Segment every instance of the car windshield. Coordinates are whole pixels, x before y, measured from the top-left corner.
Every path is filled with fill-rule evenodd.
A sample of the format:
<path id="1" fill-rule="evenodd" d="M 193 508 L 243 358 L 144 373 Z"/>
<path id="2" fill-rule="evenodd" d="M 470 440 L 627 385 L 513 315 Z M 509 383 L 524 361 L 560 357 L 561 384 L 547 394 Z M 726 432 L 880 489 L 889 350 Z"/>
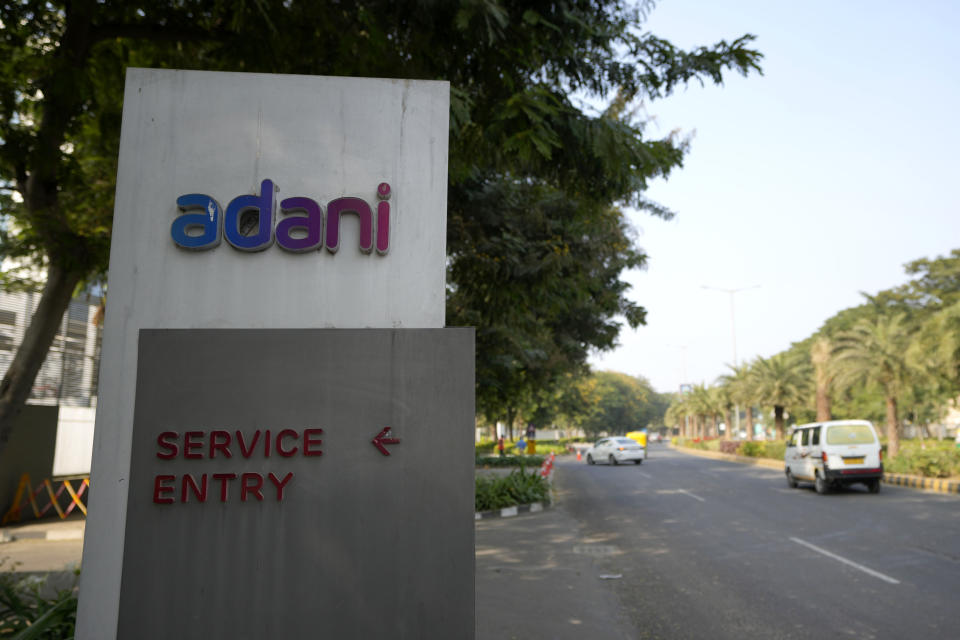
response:
<path id="1" fill-rule="evenodd" d="M 867 444 L 876 442 L 872 429 L 866 425 L 833 425 L 828 428 L 826 438 L 827 444 Z"/>
<path id="2" fill-rule="evenodd" d="M 622 437 L 624 438 L 615 438 L 615 441 L 619 444 L 636 444 L 636 443 L 633 439 Z"/>

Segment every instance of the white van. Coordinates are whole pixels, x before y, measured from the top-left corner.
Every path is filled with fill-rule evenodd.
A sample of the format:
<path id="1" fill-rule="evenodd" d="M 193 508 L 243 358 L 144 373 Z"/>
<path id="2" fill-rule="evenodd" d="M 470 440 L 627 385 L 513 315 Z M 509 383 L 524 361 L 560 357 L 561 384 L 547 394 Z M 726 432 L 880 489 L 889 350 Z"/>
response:
<path id="1" fill-rule="evenodd" d="M 883 474 L 882 457 L 880 443 L 873 425 L 867 420 L 838 420 L 806 424 L 795 427 L 787 443 L 785 454 L 785 472 L 788 485 L 795 489 L 800 481 L 813 482 L 818 494 L 826 493 L 832 488 L 857 483 L 864 483 L 871 493 L 878 493 Z"/>

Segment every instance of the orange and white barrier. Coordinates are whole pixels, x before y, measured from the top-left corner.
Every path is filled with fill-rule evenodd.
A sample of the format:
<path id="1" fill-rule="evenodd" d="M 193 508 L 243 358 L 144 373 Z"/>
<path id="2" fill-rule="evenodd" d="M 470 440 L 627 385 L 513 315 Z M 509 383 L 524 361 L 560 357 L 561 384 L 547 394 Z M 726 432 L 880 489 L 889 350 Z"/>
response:
<path id="1" fill-rule="evenodd" d="M 29 474 L 24 473 L 20 479 L 12 505 L 0 522 L 0 526 L 20 521 L 22 508 L 28 504 L 32 507 L 34 517 L 38 519 L 42 517 L 53 508 L 61 519 L 65 519 L 76 507 L 86 516 L 86 506 L 81 498 L 89 486 L 89 477 L 84 476 L 64 479 L 53 481 L 47 478 L 31 491 L 31 483 Z M 69 496 L 70 502 L 65 509 L 60 504 L 59 499 L 65 490 Z M 38 505 L 38 498 L 48 501 L 42 508 Z M 72 481 L 79 481 L 79 486 L 74 488 Z M 55 483 L 60 485 L 55 491 L 54 487 Z M 42 495 L 45 489 L 47 495 Z"/>
<path id="2" fill-rule="evenodd" d="M 555 455 L 554 453 L 550 453 L 544 461 L 541 466 L 541 476 L 545 478 L 549 476 L 552 471 L 554 463 Z"/>

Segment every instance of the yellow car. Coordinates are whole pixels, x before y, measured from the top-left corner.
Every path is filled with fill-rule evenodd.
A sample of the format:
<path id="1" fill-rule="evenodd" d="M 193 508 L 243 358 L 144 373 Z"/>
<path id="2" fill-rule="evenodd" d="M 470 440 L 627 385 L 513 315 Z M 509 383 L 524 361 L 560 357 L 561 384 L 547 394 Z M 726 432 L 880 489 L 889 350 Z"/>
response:
<path id="1" fill-rule="evenodd" d="M 625 436 L 634 440 L 639 444 L 645 448 L 647 447 L 647 431 L 633 431 L 627 433 Z"/>

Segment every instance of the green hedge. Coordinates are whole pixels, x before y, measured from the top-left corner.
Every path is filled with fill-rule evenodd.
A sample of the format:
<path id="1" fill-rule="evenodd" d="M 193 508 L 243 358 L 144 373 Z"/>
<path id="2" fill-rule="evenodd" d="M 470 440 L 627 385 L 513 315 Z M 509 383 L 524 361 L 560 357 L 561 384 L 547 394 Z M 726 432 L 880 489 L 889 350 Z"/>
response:
<path id="1" fill-rule="evenodd" d="M 486 511 L 524 504 L 530 504 L 536 502 L 547 502 L 549 497 L 549 486 L 546 480 L 537 473 L 529 473 L 521 468 L 512 472 L 507 476 L 483 476 L 475 478 L 475 511 Z"/>
<path id="2" fill-rule="evenodd" d="M 884 467 L 886 472 L 937 478 L 943 478 L 960 476 L 960 449 L 957 449 L 952 441 L 934 441 L 902 440 L 900 454 L 892 459 L 884 455 Z M 777 441 L 730 441 L 675 439 L 675 446 L 704 450 L 716 450 L 743 456 L 784 461 L 786 443 Z M 886 443 L 882 445 L 886 453 Z"/>
<path id="3" fill-rule="evenodd" d="M 897 457 L 892 459 L 886 459 L 884 463 L 885 470 L 892 473 L 898 473 L 937 478 L 945 478 L 953 476 L 960 476 L 960 450 L 937 447 L 929 449 L 909 448 L 903 449 Z"/>
<path id="4" fill-rule="evenodd" d="M 535 455 L 528 455 L 520 456 L 516 455 L 494 456 L 482 456 L 478 455 L 475 459 L 476 467 L 530 467 L 534 466 L 539 467 L 545 459 L 545 456 Z"/>
<path id="5" fill-rule="evenodd" d="M 584 438 L 565 438 L 557 440 L 536 440 L 536 454 L 546 454 L 553 453 L 557 455 L 561 455 L 569 453 L 570 446 L 574 443 L 589 441 Z M 488 440 L 484 439 L 475 443 L 475 452 L 477 456 L 497 455 L 496 447 L 497 442 L 493 440 Z M 505 453 L 512 454 L 516 452 L 516 441 L 504 439 L 504 443 Z"/>

